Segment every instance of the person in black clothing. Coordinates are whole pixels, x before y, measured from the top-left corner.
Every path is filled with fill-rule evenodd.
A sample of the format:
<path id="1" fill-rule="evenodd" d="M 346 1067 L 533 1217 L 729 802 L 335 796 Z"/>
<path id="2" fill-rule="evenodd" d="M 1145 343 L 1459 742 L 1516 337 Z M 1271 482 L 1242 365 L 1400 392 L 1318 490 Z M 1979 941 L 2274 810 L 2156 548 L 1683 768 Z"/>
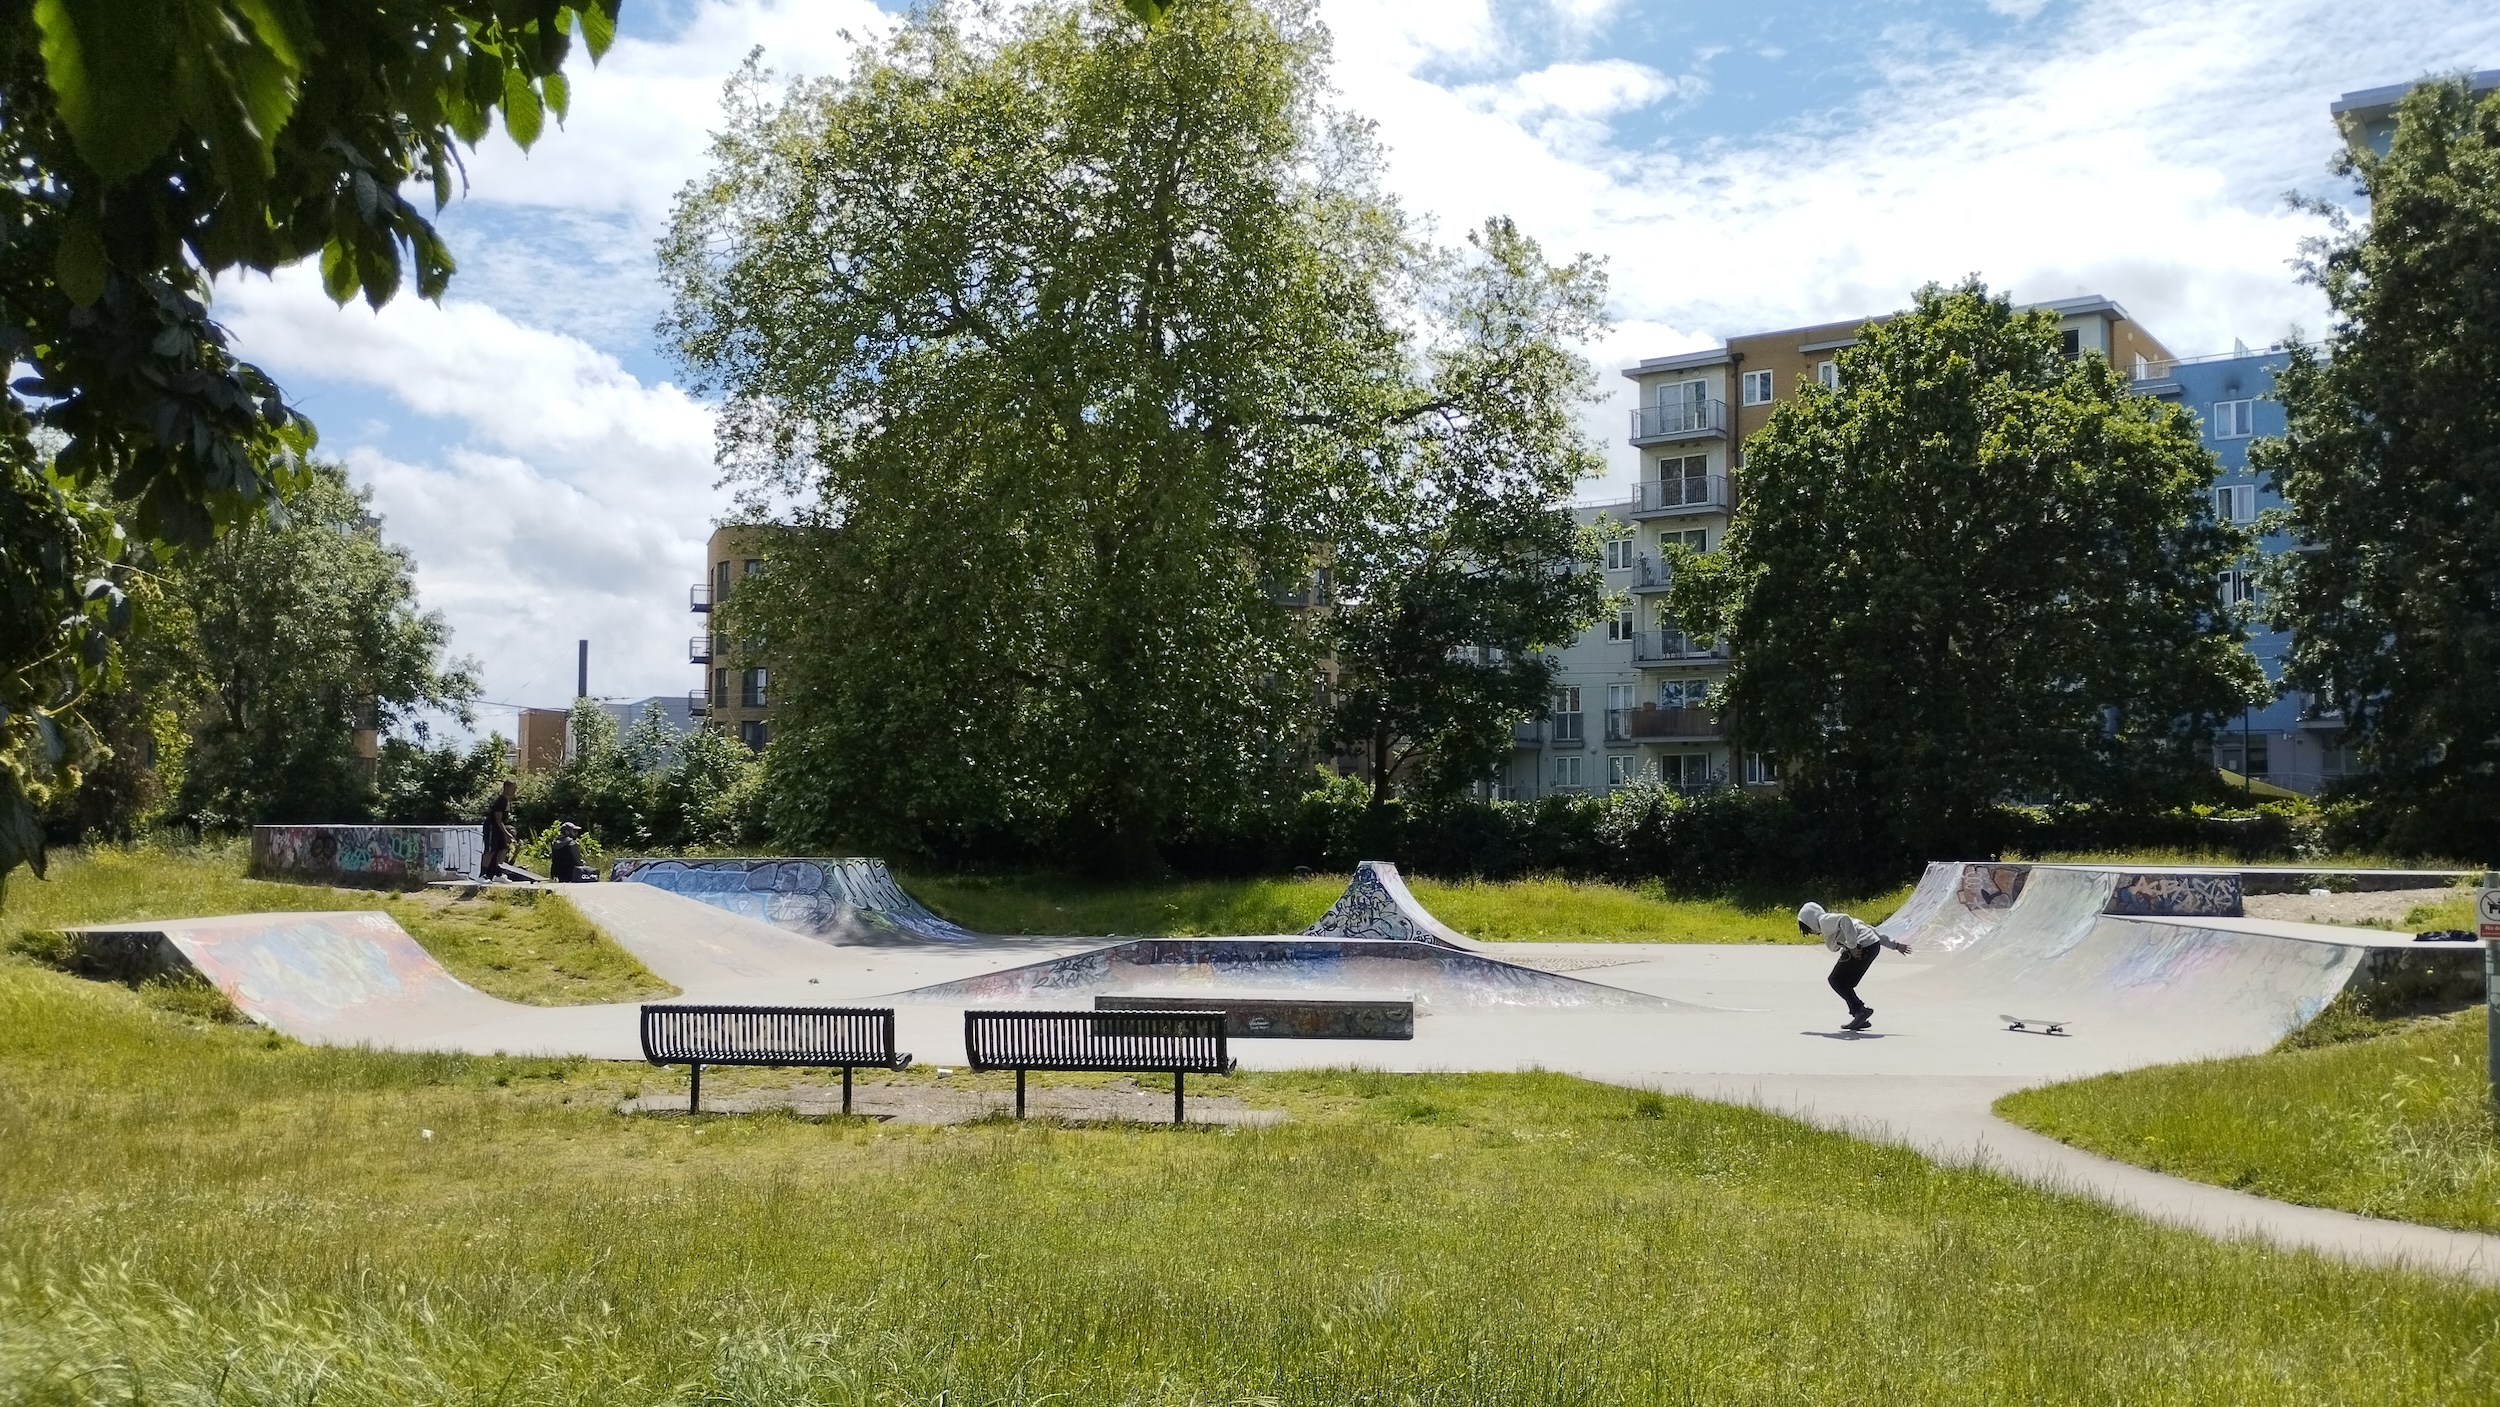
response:
<path id="1" fill-rule="evenodd" d="M 588 883 L 597 881 L 597 875 L 585 864 L 579 838 L 582 828 L 577 822 L 564 821 L 551 850 L 551 875 L 556 881 L 566 883 Z"/>
<path id="2" fill-rule="evenodd" d="M 512 778 L 504 778 L 499 795 L 487 805 L 483 820 L 483 850 L 478 876 L 481 881 L 492 881 L 504 878 L 502 871 L 511 858 L 515 841 L 509 813 L 518 785 Z"/>

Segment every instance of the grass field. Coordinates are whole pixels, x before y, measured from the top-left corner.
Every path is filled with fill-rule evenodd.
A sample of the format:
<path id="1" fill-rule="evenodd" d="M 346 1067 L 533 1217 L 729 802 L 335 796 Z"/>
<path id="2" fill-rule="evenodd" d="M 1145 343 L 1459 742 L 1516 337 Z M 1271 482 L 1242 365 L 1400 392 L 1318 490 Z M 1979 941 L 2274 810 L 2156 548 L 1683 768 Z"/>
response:
<path id="1" fill-rule="evenodd" d="M 48 950 L 44 935 L 65 926 L 126 920 L 273 911 L 380 910 L 388 913 L 444 966 L 465 982 L 496 997 L 540 1006 L 633 1000 L 676 993 L 598 931 L 560 896 L 489 889 L 481 899 L 461 899 L 444 890 L 402 894 L 254 880 L 243 876 L 247 853 L 237 842 L 195 846 L 110 846 L 54 852 L 48 880 L 20 872 L 9 879 L 0 909 L 0 946 L 38 953 Z M 179 1006 L 189 999 L 178 989 L 158 993 Z"/>
<path id="2" fill-rule="evenodd" d="M 2232 1059 L 2156 1067 L 2016 1093 L 1999 1102 L 1998 1111 L 2015 1122 L 2092 1151 L 2157 1170 L 2287 1200 L 2391 1218 L 2483 1231 L 2500 1231 L 2500 1129 L 2485 1098 L 2485 1014 L 2479 1007 L 2457 1015 L 2409 1022 L 2387 1035 Z"/>
<path id="3" fill-rule="evenodd" d="M 1120 884 L 1035 875 L 975 877 L 917 873 L 902 877 L 907 888 L 935 911 L 970 928 L 998 933 L 1153 936 L 1288 933 L 1299 931 L 1321 916 L 1344 889 L 1345 876 Z M 1444 882 L 1410 878 L 1409 887 L 1428 910 L 1466 936 L 1486 941 L 1801 942 L 1792 918 L 1796 906 L 1810 896 L 1878 922 L 1908 898 L 1908 887 L 1873 895 L 1796 894 L 1794 898 L 1686 898 L 1669 896 L 1663 889 L 1555 879 Z"/>
<path id="4" fill-rule="evenodd" d="M 1765 1115 L 1541 1075 L 1419 1078 L 1327 1072 L 1208 1080 L 1202 1088 L 1290 1110 L 1291 1123 L 1239 1132 L 986 1123 L 945 1131 L 783 1117 L 619 1117 L 612 1101 L 655 1076 L 640 1067 L 311 1050 L 245 1028 L 185 1026 L 126 992 L 0 957 L 0 1401 L 14 1402 L 1279 1404 L 1542 1403 L 2459 1402 L 2500 1394 L 2500 1363 L 2487 1350 L 2500 1293 L 2211 1241 Z"/>

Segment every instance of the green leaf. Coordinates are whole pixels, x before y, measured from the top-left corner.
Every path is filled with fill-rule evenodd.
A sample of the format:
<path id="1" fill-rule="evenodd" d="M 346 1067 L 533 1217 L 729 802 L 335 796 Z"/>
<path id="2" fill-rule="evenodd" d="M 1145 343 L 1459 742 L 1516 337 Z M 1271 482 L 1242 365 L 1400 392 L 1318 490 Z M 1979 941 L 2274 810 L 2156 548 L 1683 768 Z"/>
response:
<path id="1" fill-rule="evenodd" d="M 561 123 L 567 114 L 569 102 L 569 84 L 560 71 L 546 73 L 540 81 L 540 87 L 546 107 Z"/>
<path id="2" fill-rule="evenodd" d="M 539 96 L 527 74 L 515 65 L 504 69 L 502 107 L 507 132 L 518 145 L 526 150 L 539 137 L 543 124 L 543 112 Z"/>
<path id="3" fill-rule="evenodd" d="M 170 144 L 177 129 L 171 54 L 163 40 L 171 25 L 162 0 L 37 0 L 34 9 L 47 81 L 81 157 L 109 182 L 135 175 Z"/>
<path id="4" fill-rule="evenodd" d="M 353 252 L 340 240 L 334 237 L 324 244 L 321 254 L 321 270 L 324 289 L 334 302 L 343 305 L 354 295 L 359 283 Z"/>
<path id="5" fill-rule="evenodd" d="M 603 56 L 613 42 L 615 22 L 612 0 L 591 0 L 576 12 L 582 37 L 594 63 Z"/>
<path id="6" fill-rule="evenodd" d="M 1161 23 L 1175 6 L 1176 0 L 1123 0 L 1125 8 L 1142 24 L 1152 26 Z"/>
<path id="7" fill-rule="evenodd" d="M 55 279 L 62 292 L 80 307 L 91 306 L 103 293 L 108 269 L 108 258 L 99 232 L 92 216 L 82 210 L 72 214 L 65 223 L 56 256 Z"/>

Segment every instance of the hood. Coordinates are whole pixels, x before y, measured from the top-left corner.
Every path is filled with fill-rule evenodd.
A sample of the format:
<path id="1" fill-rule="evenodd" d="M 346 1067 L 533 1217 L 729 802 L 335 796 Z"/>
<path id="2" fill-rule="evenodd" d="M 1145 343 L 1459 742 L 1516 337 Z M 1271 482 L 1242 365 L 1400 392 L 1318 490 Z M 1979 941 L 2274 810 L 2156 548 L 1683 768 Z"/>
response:
<path id="1" fill-rule="evenodd" d="M 1818 903 L 1809 901 L 1801 906 L 1796 915 L 1796 920 L 1810 930 L 1819 931 L 1819 926 L 1827 911 Z"/>

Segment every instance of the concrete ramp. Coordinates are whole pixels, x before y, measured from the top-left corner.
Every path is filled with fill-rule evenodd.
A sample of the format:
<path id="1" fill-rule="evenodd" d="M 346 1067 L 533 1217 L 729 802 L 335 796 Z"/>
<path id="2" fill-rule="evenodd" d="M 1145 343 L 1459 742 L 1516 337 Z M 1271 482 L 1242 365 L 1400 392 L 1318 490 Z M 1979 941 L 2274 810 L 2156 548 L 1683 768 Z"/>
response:
<path id="1" fill-rule="evenodd" d="M 528 1009 L 487 996 L 453 978 L 386 913 L 366 911 L 257 914 L 101 925 L 74 930 L 91 942 L 135 948 L 153 944 L 169 949 L 162 963 L 194 969 L 250 1019 L 304 1041 L 328 1044 L 388 1043 L 399 1032 L 451 1031 L 488 1023 Z"/>
<path id="2" fill-rule="evenodd" d="M 1929 863 L 1907 903 L 1877 927 L 1887 936 L 1925 950 L 1947 953 L 1964 947 L 1993 930 L 2015 904 L 2029 875 L 2030 865 L 1943 861 Z"/>
<path id="3" fill-rule="evenodd" d="M 1435 943 L 1370 939 L 1293 937 L 1141 939 L 897 993 L 893 1000 L 931 1003 L 1061 1001 L 1102 993 L 1179 994 L 1195 991 L 1245 995 L 1265 992 L 1389 996 L 1445 1007 L 1532 1007 L 1663 1011 L 1707 1008 L 1503 962 Z"/>
<path id="4" fill-rule="evenodd" d="M 901 888 L 881 859 L 865 857 L 727 857 L 713 859 L 620 861 L 612 867 L 610 879 L 653 887 L 779 928 L 836 943 L 976 943 L 987 937 L 940 918 Z"/>
<path id="5" fill-rule="evenodd" d="M 1432 916 L 1410 893 L 1394 863 L 1378 861 L 1361 861 L 1343 893 L 1320 919 L 1303 932 L 1311 936 L 1415 942 L 1465 949 L 1467 940 Z"/>

